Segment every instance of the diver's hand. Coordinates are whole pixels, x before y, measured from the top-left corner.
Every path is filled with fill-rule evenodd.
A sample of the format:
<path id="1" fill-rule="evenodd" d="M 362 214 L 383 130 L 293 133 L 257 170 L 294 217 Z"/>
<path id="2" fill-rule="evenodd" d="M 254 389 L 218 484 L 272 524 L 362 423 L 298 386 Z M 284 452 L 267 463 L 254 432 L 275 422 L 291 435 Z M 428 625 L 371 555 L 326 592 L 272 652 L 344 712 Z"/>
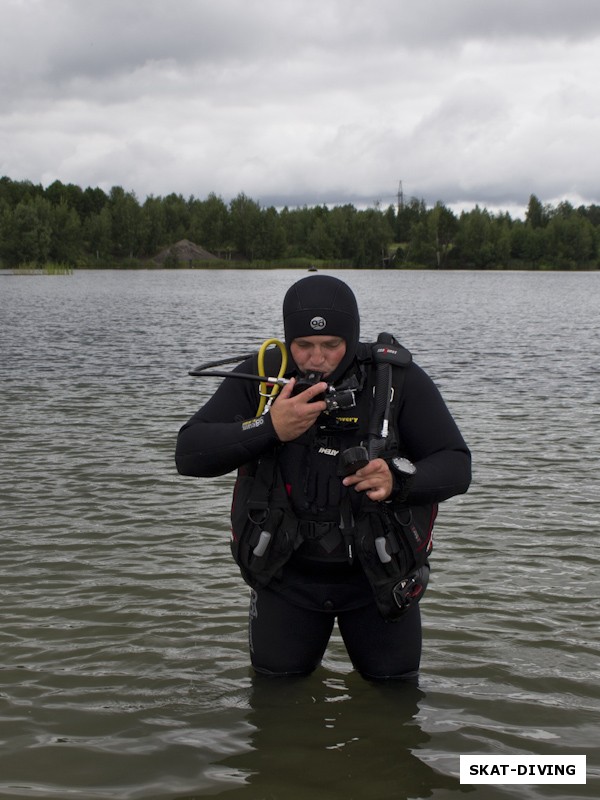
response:
<path id="1" fill-rule="evenodd" d="M 344 478 L 343 483 L 346 486 L 354 486 L 355 490 L 360 491 L 365 491 L 370 500 L 381 502 L 389 498 L 392 492 L 394 484 L 393 476 L 386 461 L 380 458 L 375 458 L 355 473 Z"/>
<path id="2" fill-rule="evenodd" d="M 281 442 L 291 441 L 297 438 L 311 427 L 316 421 L 319 415 L 327 408 L 324 401 L 311 401 L 326 390 L 327 382 L 320 382 L 308 388 L 296 396 L 292 396 L 295 381 L 293 377 L 280 391 L 270 410 L 270 416 L 276 433 Z"/>

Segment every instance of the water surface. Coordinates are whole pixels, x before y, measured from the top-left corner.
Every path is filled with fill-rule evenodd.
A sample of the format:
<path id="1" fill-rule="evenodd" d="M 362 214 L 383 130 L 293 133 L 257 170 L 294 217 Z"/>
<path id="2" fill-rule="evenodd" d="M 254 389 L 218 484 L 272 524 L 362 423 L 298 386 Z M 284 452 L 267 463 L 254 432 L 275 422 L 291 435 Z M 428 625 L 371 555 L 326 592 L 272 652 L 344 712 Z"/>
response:
<path id="1" fill-rule="evenodd" d="M 358 293 L 365 340 L 384 330 L 394 332 L 439 385 L 474 454 L 474 483 L 468 495 L 445 502 L 438 520 L 433 580 L 423 604 L 425 642 L 420 687 L 370 685 L 352 671 L 339 636 L 335 634 L 321 669 L 303 681 L 257 682 L 248 666 L 246 637 L 247 591 L 229 555 L 227 513 L 233 476 L 201 481 L 178 477 L 172 453 L 178 428 L 215 388 L 214 380 L 188 378 L 187 368 L 214 357 L 244 353 L 281 334 L 280 311 L 284 291 L 302 272 L 281 271 L 78 272 L 71 276 L 0 276 L 0 444 L 0 589 L 2 604 L 0 692 L 0 798 L 174 800 L 213 796 L 329 800 L 400 798 L 590 798 L 600 795 L 599 711 L 600 415 L 599 273 L 338 272 Z M 588 754 L 587 786 L 466 787 L 458 782 L 459 754 Z"/>

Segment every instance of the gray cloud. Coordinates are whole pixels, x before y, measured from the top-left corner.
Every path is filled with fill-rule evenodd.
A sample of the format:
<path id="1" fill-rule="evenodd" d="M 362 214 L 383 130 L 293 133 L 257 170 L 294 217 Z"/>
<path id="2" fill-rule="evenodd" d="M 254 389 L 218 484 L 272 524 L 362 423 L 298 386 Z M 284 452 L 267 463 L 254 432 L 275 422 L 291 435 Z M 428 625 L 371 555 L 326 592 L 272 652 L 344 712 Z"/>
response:
<path id="1" fill-rule="evenodd" d="M 228 199 L 242 191 L 264 203 L 392 202 L 399 179 L 409 194 L 453 204 L 523 207 L 532 191 L 547 202 L 567 196 L 598 203 L 600 191 L 594 183 L 600 167 L 596 144 L 600 135 L 598 73 L 600 5 L 593 0 L 485 0 L 380 0 L 369 6 L 333 0 L 239 0 L 162 2 L 158 0 L 5 0 L 0 7 L 0 174 L 47 184 L 56 178 L 84 185 L 122 185 L 142 196 L 172 192 L 204 196 L 212 191 Z"/>

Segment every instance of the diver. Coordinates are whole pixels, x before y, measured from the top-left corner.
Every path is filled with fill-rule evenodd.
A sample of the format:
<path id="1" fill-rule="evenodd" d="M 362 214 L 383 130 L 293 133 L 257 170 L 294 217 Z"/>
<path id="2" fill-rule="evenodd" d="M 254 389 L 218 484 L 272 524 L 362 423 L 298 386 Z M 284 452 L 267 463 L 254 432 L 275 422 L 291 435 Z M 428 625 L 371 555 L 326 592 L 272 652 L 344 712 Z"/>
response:
<path id="1" fill-rule="evenodd" d="M 360 317 L 355 295 L 347 284 L 337 278 L 319 274 L 302 278 L 289 288 L 283 302 L 284 345 L 249 355 L 229 373 L 212 373 L 201 368 L 191 374 L 227 374 L 212 397 L 178 432 L 175 461 L 180 475 L 210 478 L 237 470 L 232 507 L 232 552 L 250 588 L 249 637 L 251 663 L 257 673 L 273 676 L 310 674 L 321 662 L 336 621 L 353 666 L 367 680 L 417 680 L 422 646 L 420 601 L 428 583 L 433 526 L 440 502 L 468 490 L 471 478 L 471 454 L 436 385 L 391 334 L 381 334 L 375 343 L 360 342 Z"/>

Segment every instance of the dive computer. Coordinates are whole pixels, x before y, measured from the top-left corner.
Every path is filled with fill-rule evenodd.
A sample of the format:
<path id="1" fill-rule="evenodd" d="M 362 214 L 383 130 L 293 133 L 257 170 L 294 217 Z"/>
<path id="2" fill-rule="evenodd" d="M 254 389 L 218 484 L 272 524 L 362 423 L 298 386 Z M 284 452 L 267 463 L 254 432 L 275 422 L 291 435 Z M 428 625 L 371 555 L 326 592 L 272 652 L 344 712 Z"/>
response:
<path id="1" fill-rule="evenodd" d="M 409 459 L 402 457 L 395 457 L 387 461 L 393 478 L 393 488 L 388 500 L 392 502 L 403 502 L 408 496 L 412 482 L 417 470 L 415 465 Z"/>

